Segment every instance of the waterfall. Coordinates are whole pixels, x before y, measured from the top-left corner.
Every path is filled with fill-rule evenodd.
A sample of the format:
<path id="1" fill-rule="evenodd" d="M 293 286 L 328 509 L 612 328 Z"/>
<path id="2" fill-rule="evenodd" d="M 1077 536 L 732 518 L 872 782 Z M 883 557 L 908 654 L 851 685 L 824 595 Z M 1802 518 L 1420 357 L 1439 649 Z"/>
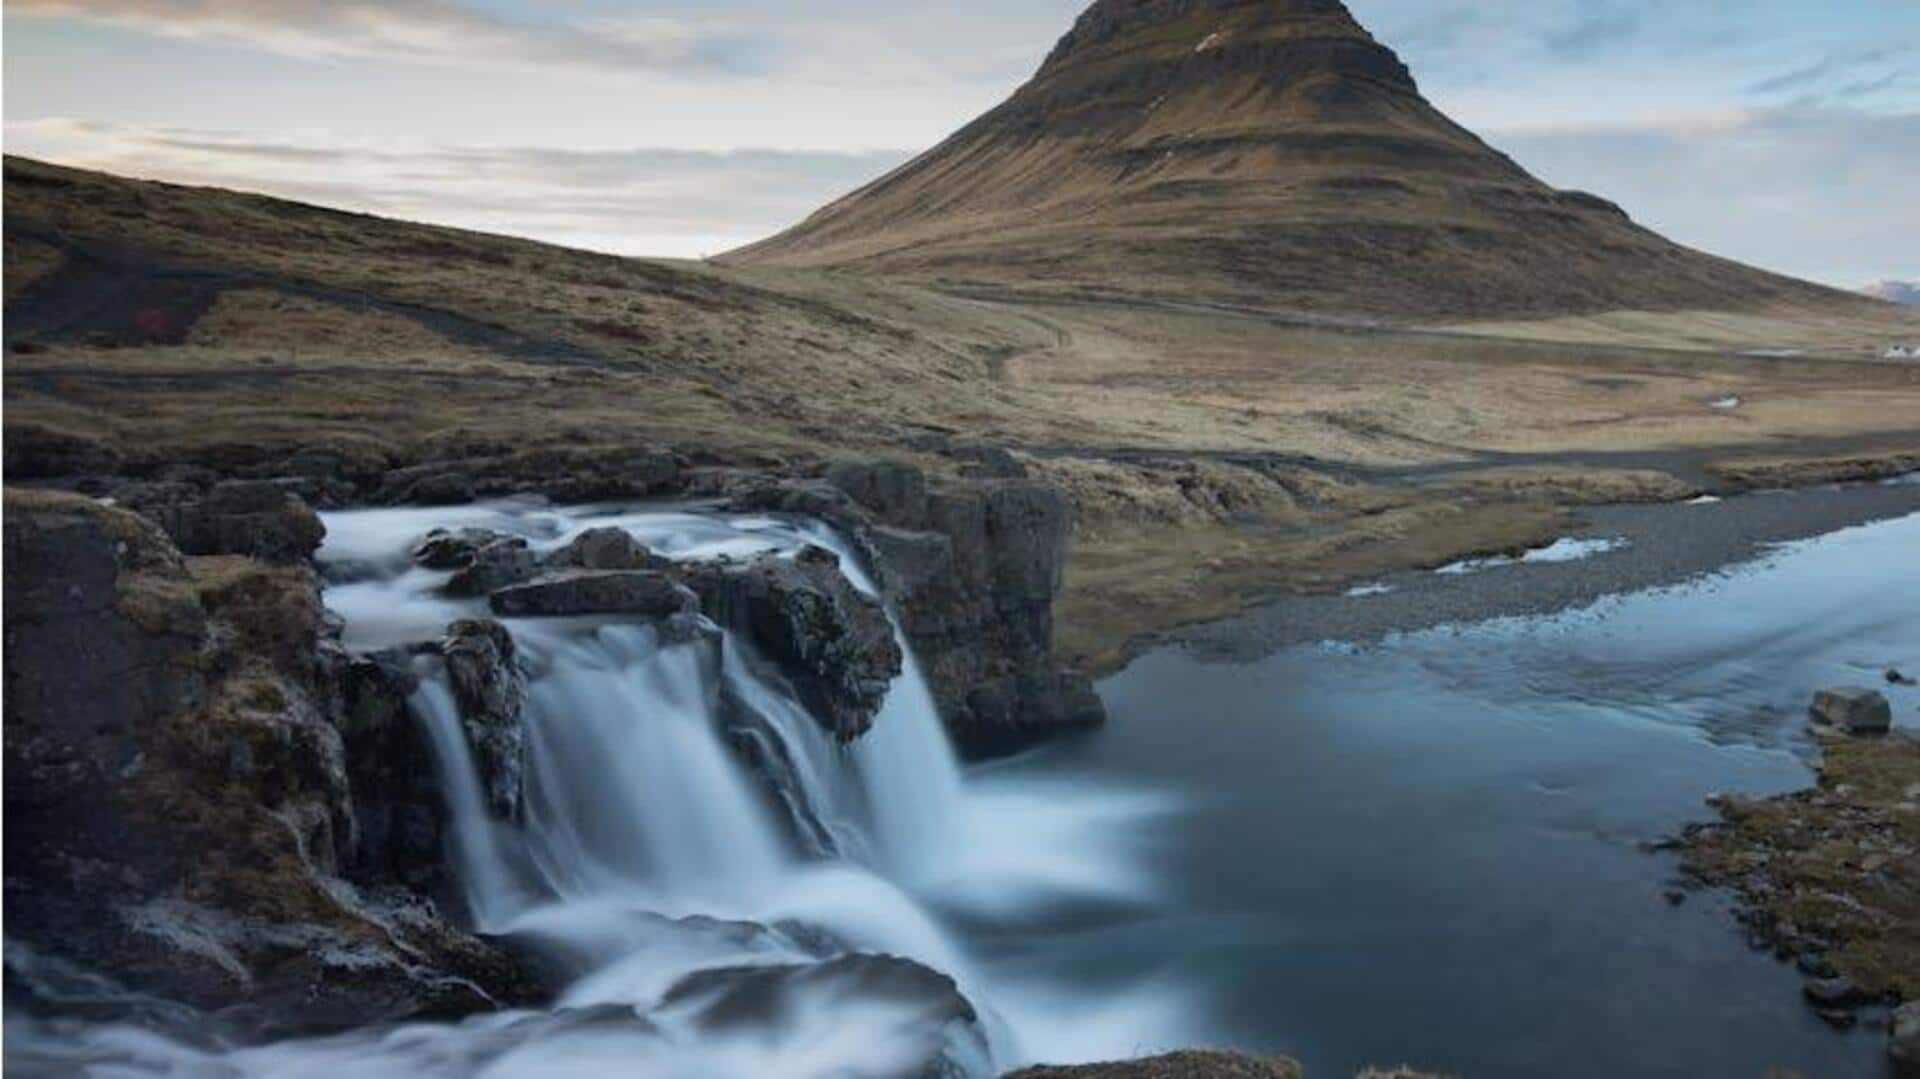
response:
<path id="1" fill-rule="evenodd" d="M 997 927 L 1066 902 L 1135 903 L 1152 890 L 1115 857 L 1136 818 L 1156 807 L 1072 782 L 1002 786 L 964 781 L 925 677 L 896 621 L 904 664 L 869 732 L 847 747 L 834 741 L 751 642 L 715 625 L 688 641 L 613 618 L 516 619 L 507 623 L 527 679 L 522 812 L 511 822 L 493 817 L 443 661 L 421 655 L 412 705 L 444 782 L 452 872 L 476 930 L 529 944 L 564 972 L 566 987 L 551 1007 L 209 1053 L 106 1024 L 60 1035 L 10 1026 L 8 1034 L 80 1059 L 139 1061 L 153 1073 L 400 1076 L 639 1073 L 669 1076 L 890 1076 L 934 1066 L 952 1075 L 987 1075 L 1029 1059 L 1039 1041 L 1055 1059 L 1111 1058 L 1159 1043 L 1160 1002 L 1109 994 L 1081 1002 L 1017 962 L 1012 975 L 986 968 L 952 929 L 955 913 Z M 828 528 L 783 519 L 662 507 L 562 510 L 531 502 L 505 501 L 451 510 L 372 510 L 330 515 L 321 558 L 349 648 L 383 648 L 437 637 L 452 620 L 489 616 L 485 602 L 444 595 L 447 574 L 413 567 L 406 551 L 431 527 L 477 526 L 519 535 L 537 552 L 553 551 L 589 527 L 620 527 L 672 560 L 793 554 L 810 544 L 835 550 L 851 583 L 871 596 L 881 594 L 857 550 Z"/>

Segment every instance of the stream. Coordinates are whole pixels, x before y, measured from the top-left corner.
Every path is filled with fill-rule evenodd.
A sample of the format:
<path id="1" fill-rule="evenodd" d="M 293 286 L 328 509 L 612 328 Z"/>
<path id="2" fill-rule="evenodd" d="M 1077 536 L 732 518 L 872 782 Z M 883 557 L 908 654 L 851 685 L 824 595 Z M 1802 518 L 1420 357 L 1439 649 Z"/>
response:
<path id="1" fill-rule="evenodd" d="M 1580 608 L 1397 633 L 1370 644 L 1297 643 L 1249 660 L 1165 647 L 1102 683 L 1111 725 L 1008 760 L 965 768 L 956 761 L 912 654 L 868 737 L 839 748 L 743 640 L 725 631 L 688 644 L 602 618 L 519 619 L 508 623 L 529 670 L 527 811 L 516 825 L 490 817 L 439 659 L 420 657 L 415 712 L 432 737 L 449 794 L 454 863 L 469 917 L 482 932 L 518 937 L 569 973 L 551 1007 L 256 1046 L 191 1048 L 127 1026 L 7 1020 L 8 1070 L 59 1072 L 91 1063 L 101 1074 L 847 1076 L 993 1073 L 1025 1063 L 1113 1059 L 1195 1044 L 1289 1053 L 1322 1077 L 1404 1062 L 1466 1076 L 1876 1074 L 1882 1054 L 1875 1032 L 1835 1033 L 1801 1005 L 1793 972 L 1747 946 L 1714 892 L 1672 906 L 1663 896 L 1676 862 L 1645 846 L 1706 815 L 1709 792 L 1781 793 L 1809 782 L 1805 702 L 1819 685 L 1877 681 L 1888 665 L 1920 666 L 1920 514 L 1774 546 L 1758 559 L 1677 585 L 1606 597 Z M 671 506 L 558 509 L 534 502 L 331 513 L 321 561 L 340 580 L 326 592 L 350 646 L 368 649 L 438 636 L 450 620 L 483 614 L 485 601 L 451 601 L 406 552 L 430 527 L 487 526 L 552 550 L 586 528 L 617 525 L 674 560 L 834 547 L 860 589 L 874 588 L 843 539 L 808 523 Z M 1898 725 L 1920 727 L 1920 690 L 1893 691 Z M 786 768 L 750 769 L 734 747 L 747 737 Z"/>

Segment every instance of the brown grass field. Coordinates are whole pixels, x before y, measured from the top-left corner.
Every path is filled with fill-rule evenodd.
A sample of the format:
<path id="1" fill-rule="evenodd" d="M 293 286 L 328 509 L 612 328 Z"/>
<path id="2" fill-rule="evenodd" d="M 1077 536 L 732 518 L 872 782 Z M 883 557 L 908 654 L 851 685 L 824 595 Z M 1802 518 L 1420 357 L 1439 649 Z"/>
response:
<path id="1" fill-rule="evenodd" d="M 1885 304 L 1822 314 L 1801 308 L 1401 327 L 1134 298 L 1073 298 L 901 282 L 853 273 L 629 259 L 331 211 L 249 195 L 145 183 L 10 158 L 6 165 L 6 403 L 9 453 L 53 434 L 97 440 L 130 462 L 223 461 L 301 445 L 338 445 L 391 465 L 500 447 L 657 441 L 715 460 L 803 463 L 837 455 L 898 453 L 937 471 L 962 467 L 955 447 L 1002 446 L 1073 493 L 1081 516 L 1059 627 L 1066 656 L 1110 669 L 1144 633 L 1224 614 L 1272 590 L 1331 587 L 1356 575 L 1543 540 L 1581 503 L 1678 498 L 1708 487 L 1911 467 L 1920 451 L 1920 366 L 1864 359 L 1876 343 L 1920 336 L 1920 316 Z M 1742 355 L 1767 348 L 1801 348 L 1802 357 Z"/>

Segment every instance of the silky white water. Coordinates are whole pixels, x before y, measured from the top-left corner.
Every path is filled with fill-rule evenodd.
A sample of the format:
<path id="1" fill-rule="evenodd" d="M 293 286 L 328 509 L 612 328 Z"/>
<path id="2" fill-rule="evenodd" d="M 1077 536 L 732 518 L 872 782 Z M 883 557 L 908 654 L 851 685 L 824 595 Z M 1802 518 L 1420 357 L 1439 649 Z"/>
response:
<path id="1" fill-rule="evenodd" d="M 1119 1056 L 1181 1037 L 1174 1000 L 1156 991 L 1083 1000 L 1047 978 L 982 971 L 952 925 L 1002 925 L 1057 903 L 1142 903 L 1152 890 L 1121 845 L 1133 822 L 1164 808 L 1153 798 L 1079 785 L 963 778 L 912 650 L 868 735 L 839 747 L 744 641 L 724 631 L 687 643 L 664 642 L 652 627 L 593 617 L 508 621 L 527 675 L 525 812 L 512 824 L 490 816 L 456 707 L 437 656 L 415 660 L 422 684 L 410 704 L 429 735 L 449 803 L 451 861 L 473 926 L 530 945 L 569 974 L 552 1008 L 207 1053 L 120 1026 L 66 1031 L 75 1061 L 108 1059 L 132 1073 L 178 1070 L 249 1074 L 566 1074 L 890 1076 L 938 1062 L 955 1074 L 988 1074 L 1041 1056 L 1056 1060 Z M 588 527 L 623 527 L 657 553 L 676 560 L 794 553 L 809 543 L 832 548 L 857 588 L 878 594 L 855 552 L 833 532 L 807 523 L 679 508 L 568 510 L 512 501 L 448 510 L 399 509 L 331 514 L 321 558 L 349 647 L 369 649 L 438 638 L 451 620 L 486 616 L 485 602 L 441 596 L 447 573 L 415 568 L 407 552 L 432 527 L 480 526 L 525 537 L 537 551 L 557 548 Z M 977 1020 L 956 1016 L 952 992 L 861 957 L 900 956 L 952 977 Z"/>

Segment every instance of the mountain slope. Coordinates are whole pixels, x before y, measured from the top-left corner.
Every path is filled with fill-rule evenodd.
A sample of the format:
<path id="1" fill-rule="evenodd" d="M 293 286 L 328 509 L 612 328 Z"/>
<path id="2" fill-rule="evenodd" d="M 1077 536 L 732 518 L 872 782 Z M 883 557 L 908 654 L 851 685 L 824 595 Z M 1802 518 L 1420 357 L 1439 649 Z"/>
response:
<path id="1" fill-rule="evenodd" d="M 1100 0 L 1085 12 L 1026 86 L 932 150 L 786 232 L 728 255 L 736 263 L 836 267 L 975 285 L 1135 294 L 1321 313 L 1411 319 L 1560 315 L 1616 309 L 1858 304 L 1851 296 L 1684 249 L 1633 223 L 1617 206 L 1595 196 L 1553 189 L 1430 106 L 1397 56 L 1369 35 L 1338 0 Z"/>

